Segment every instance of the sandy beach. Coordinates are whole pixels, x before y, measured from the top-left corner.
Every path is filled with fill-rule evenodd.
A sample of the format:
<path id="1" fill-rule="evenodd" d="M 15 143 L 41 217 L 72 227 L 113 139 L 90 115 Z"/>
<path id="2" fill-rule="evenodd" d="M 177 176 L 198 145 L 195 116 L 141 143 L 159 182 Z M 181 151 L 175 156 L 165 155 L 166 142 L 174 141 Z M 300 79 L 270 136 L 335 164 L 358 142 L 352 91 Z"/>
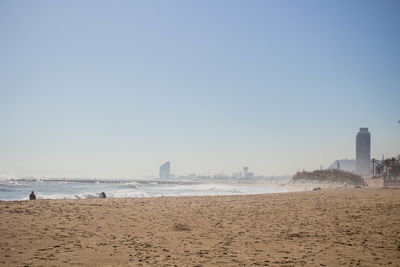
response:
<path id="1" fill-rule="evenodd" d="M 321 266 L 356 265 L 365 266 L 386 265 L 400 266 L 400 189 L 361 188 L 341 188 L 305 192 L 236 196 L 190 197 L 172 197 L 121 199 L 50 200 L 0 202 L 0 266 L 180 266 L 246 266 L 250 265 L 273 266 Z"/>

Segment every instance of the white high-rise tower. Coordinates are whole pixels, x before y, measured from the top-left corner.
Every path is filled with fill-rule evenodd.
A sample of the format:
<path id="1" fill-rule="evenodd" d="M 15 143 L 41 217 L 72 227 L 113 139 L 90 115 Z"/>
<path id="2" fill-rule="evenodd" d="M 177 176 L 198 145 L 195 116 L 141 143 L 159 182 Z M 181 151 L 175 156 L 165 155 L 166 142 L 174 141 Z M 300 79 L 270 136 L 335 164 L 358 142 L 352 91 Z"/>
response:
<path id="1" fill-rule="evenodd" d="M 370 133 L 367 128 L 360 128 L 360 129 L 356 136 L 356 173 L 362 176 L 369 176 L 370 174 L 370 146 L 371 142 L 370 137 Z"/>
<path id="2" fill-rule="evenodd" d="M 166 162 L 160 166 L 160 170 L 159 173 L 160 179 L 166 179 L 170 178 L 170 162 L 168 162 L 170 161 Z"/>

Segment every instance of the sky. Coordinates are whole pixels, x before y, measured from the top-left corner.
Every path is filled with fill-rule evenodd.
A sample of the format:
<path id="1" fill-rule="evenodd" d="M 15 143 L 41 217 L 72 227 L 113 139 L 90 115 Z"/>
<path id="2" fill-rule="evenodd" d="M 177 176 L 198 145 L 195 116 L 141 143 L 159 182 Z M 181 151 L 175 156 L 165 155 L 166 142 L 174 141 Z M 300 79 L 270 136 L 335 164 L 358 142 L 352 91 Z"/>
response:
<path id="1" fill-rule="evenodd" d="M 368 127 L 371 133 L 371 156 L 377 158 L 400 155 L 400 5 L 399 1 L 340 0 L 336 1 L 49 1 L 13 1 L 1 0 L 0 5 L 0 177 L 106 177 L 110 178 L 158 176 L 159 166 L 166 161 L 171 161 L 171 172 L 177 175 L 219 173 L 232 174 L 246 166 L 257 175 L 290 175 L 300 170 L 312 170 L 327 166 L 338 159 L 355 158 L 355 135 L 360 127 Z"/>

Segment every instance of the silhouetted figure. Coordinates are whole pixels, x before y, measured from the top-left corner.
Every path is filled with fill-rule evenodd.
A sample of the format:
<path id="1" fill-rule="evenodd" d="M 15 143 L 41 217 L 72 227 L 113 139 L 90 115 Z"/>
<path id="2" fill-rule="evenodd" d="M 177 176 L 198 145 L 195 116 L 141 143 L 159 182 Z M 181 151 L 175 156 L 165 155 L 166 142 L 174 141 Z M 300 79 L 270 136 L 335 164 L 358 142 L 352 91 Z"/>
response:
<path id="1" fill-rule="evenodd" d="M 34 191 L 32 191 L 29 197 L 30 200 L 36 200 L 36 194 L 35 196 Z"/>
<path id="2" fill-rule="evenodd" d="M 105 192 L 103 192 L 100 194 L 100 198 L 106 198 L 106 196 Z"/>

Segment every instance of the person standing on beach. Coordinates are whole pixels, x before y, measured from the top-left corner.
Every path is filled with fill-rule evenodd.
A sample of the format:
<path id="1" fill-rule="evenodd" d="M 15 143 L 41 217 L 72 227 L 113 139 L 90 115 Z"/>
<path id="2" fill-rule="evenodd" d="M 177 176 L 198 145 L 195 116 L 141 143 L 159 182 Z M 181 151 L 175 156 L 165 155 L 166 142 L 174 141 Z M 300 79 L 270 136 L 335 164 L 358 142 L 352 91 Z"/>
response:
<path id="1" fill-rule="evenodd" d="M 35 196 L 34 191 L 32 191 L 29 197 L 30 200 L 36 200 L 36 194 Z"/>

